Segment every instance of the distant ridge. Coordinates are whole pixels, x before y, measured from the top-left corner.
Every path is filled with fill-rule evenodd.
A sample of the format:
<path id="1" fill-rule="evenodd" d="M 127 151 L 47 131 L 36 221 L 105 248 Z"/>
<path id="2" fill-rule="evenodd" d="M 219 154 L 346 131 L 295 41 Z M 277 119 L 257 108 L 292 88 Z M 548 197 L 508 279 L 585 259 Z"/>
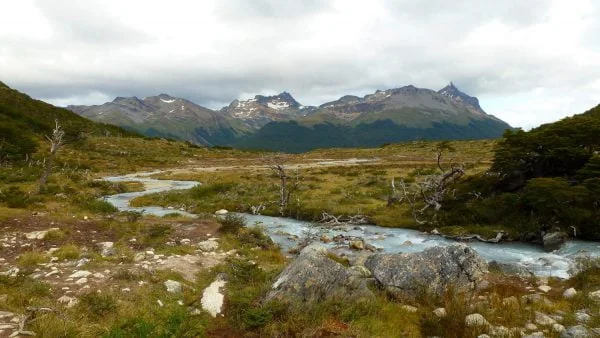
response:
<path id="1" fill-rule="evenodd" d="M 507 129 L 511 128 L 508 124 L 485 112 L 480 105 L 479 100 L 461 91 L 452 83 L 438 91 L 410 86 L 375 91 L 363 97 L 346 95 L 337 100 L 314 106 L 303 106 L 287 91 L 271 96 L 257 95 L 249 100 L 233 100 L 228 106 L 216 111 L 197 105 L 190 101 L 164 94 L 143 99 L 119 97 L 112 101 L 98 106 L 69 106 L 68 109 L 93 120 L 118 125 L 147 135 L 172 137 L 205 145 L 225 145 L 243 148 L 257 148 L 287 151 L 304 151 L 320 147 L 346 147 L 375 146 L 384 143 L 418 139 L 474 139 L 499 137 Z"/>

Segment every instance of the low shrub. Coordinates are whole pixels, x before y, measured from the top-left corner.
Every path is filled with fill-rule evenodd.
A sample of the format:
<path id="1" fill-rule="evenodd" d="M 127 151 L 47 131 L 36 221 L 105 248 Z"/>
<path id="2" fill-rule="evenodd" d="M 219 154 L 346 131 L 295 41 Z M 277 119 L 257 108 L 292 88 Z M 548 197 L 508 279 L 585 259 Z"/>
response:
<path id="1" fill-rule="evenodd" d="M 73 244 L 68 244 L 63 246 L 53 253 L 53 256 L 57 257 L 60 260 L 72 260 L 77 259 L 81 256 L 81 251 L 78 246 L 77 246 Z"/>
<path id="2" fill-rule="evenodd" d="M 32 251 L 30 252 L 26 252 L 21 254 L 17 260 L 17 264 L 23 267 L 32 267 L 39 264 L 48 262 L 49 261 L 49 257 L 45 254 L 41 252 L 36 251 Z"/>
<path id="3" fill-rule="evenodd" d="M 114 312 L 117 310 L 117 301 L 112 295 L 103 293 L 90 292 L 79 297 L 80 302 L 78 304 L 79 308 L 84 311 L 94 316 L 104 316 Z"/>
<path id="4" fill-rule="evenodd" d="M 245 219 L 243 216 L 232 214 L 227 214 L 224 218 L 220 218 L 218 222 L 222 225 L 218 230 L 223 233 L 236 233 L 245 226 Z"/>
<path id="5" fill-rule="evenodd" d="M 10 208 L 25 208 L 33 202 L 32 198 L 26 192 L 22 191 L 19 187 L 12 186 L 7 189 L 0 191 L 0 201 L 5 203 Z"/>

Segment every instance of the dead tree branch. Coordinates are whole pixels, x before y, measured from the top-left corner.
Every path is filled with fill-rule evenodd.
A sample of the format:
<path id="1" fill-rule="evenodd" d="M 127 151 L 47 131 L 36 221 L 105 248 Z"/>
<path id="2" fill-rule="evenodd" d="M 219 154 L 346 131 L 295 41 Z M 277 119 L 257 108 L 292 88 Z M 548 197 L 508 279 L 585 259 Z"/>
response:
<path id="1" fill-rule="evenodd" d="M 55 155 L 64 144 L 64 139 L 65 133 L 60 124 L 58 120 L 55 120 L 55 127 L 51 136 L 46 135 L 46 138 L 50 144 L 50 154 L 47 160 L 44 165 L 44 169 L 41 177 L 39 181 L 39 185 L 38 190 L 41 191 L 46 184 L 49 176 L 52 173 Z"/>

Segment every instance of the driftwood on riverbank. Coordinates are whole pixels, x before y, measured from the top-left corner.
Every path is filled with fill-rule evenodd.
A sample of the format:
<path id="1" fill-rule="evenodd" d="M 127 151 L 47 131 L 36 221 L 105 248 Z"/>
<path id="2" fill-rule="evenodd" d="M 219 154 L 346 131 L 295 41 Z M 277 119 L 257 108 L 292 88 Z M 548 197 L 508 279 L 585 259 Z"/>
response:
<path id="1" fill-rule="evenodd" d="M 458 235 L 454 236 L 441 233 L 436 229 L 435 229 L 430 232 L 431 235 L 435 235 L 443 237 L 449 239 L 457 241 L 461 241 L 465 242 L 474 240 L 487 243 L 499 243 L 503 241 L 506 241 L 505 234 L 503 231 L 497 233 L 496 237 L 491 239 L 485 239 L 480 235 L 474 234 L 462 235 Z"/>

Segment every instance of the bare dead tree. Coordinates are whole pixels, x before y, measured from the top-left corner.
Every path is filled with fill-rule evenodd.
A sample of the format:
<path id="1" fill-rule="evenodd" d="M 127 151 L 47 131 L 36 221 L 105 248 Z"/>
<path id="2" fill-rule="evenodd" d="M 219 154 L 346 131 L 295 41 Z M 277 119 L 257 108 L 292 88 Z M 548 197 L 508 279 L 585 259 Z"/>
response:
<path id="1" fill-rule="evenodd" d="M 289 181 L 290 178 L 287 173 L 286 162 L 286 157 L 283 155 L 276 155 L 272 156 L 264 157 L 263 161 L 268 168 L 280 179 L 279 190 L 279 199 L 278 203 L 279 207 L 279 211 L 282 216 L 284 215 L 289 203 L 292 193 L 298 189 L 300 184 L 300 179 L 297 169 L 295 177 L 291 185 Z"/>
<path id="2" fill-rule="evenodd" d="M 59 150 L 64 144 L 64 139 L 65 133 L 60 125 L 58 120 L 55 120 L 55 127 L 53 131 L 51 136 L 46 135 L 46 138 L 50 144 L 50 153 L 48 158 L 44 164 L 44 169 L 41 177 L 39 181 L 39 192 L 46 185 L 48 178 L 52 172 L 53 168 L 54 160 L 56 154 Z"/>
<path id="3" fill-rule="evenodd" d="M 327 225 L 345 225 L 343 224 L 354 225 L 368 224 L 372 222 L 369 217 L 364 215 L 359 214 L 355 215 L 343 215 L 337 216 L 330 214 L 326 212 L 322 212 L 321 221 L 320 219 L 319 223 Z"/>
<path id="4" fill-rule="evenodd" d="M 418 224 L 437 223 L 437 215 L 443 204 L 444 199 L 452 192 L 451 186 L 465 174 L 464 167 L 450 161 L 450 169 L 445 169 L 442 164 L 442 159 L 444 151 L 453 151 L 453 148 L 446 142 L 441 142 L 436 148 L 436 158 L 437 166 L 440 171 L 439 174 L 428 175 L 410 186 L 408 186 L 403 180 L 399 183 L 400 191 L 397 190 L 395 182 L 393 178 L 391 183 L 392 193 L 388 200 L 388 206 L 398 203 L 399 204 L 406 202 L 409 206 L 414 219 Z M 420 218 L 424 217 L 427 210 L 432 210 L 432 217 L 428 222 Z"/>

